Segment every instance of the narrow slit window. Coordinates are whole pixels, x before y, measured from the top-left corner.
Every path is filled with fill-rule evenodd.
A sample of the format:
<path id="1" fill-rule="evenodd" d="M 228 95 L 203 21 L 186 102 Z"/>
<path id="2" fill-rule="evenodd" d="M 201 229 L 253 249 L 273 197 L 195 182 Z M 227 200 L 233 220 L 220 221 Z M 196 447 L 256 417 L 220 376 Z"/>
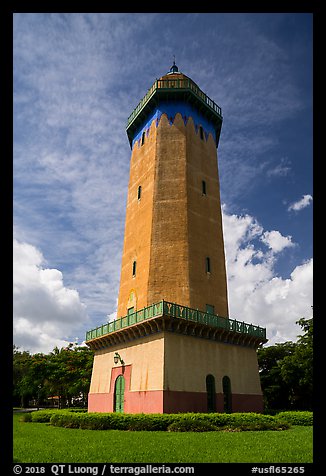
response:
<path id="1" fill-rule="evenodd" d="M 136 269 L 137 265 L 136 261 L 133 261 L 132 270 L 132 276 L 135 277 L 136 275 Z"/>
<path id="2" fill-rule="evenodd" d="M 141 143 L 141 145 L 143 145 L 145 141 L 145 130 L 142 134 Z"/>
<path id="3" fill-rule="evenodd" d="M 201 125 L 199 129 L 200 135 L 200 139 L 203 140 L 204 140 L 204 133 L 203 128 Z"/>
<path id="4" fill-rule="evenodd" d="M 210 258 L 208 257 L 206 257 L 206 273 L 210 273 L 211 271 L 211 267 Z"/>
<path id="5" fill-rule="evenodd" d="M 137 197 L 139 201 L 141 198 L 142 188 L 139 184 L 138 188 Z"/>
<path id="6" fill-rule="evenodd" d="M 206 186 L 206 181 L 203 180 L 202 183 L 202 195 L 206 195 L 207 191 Z"/>

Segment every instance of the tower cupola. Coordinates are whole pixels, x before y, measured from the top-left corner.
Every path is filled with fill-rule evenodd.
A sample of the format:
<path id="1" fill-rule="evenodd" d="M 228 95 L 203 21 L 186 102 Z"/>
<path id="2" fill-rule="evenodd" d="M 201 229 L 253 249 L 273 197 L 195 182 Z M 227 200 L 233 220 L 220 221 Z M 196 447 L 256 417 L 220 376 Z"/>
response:
<path id="1" fill-rule="evenodd" d="M 153 119 L 159 120 L 161 115 L 165 113 L 168 117 L 174 118 L 177 112 L 181 113 L 184 117 L 192 116 L 196 127 L 202 126 L 207 134 L 211 133 L 214 139 L 217 148 L 218 146 L 223 118 L 221 108 L 201 90 L 193 80 L 184 74 L 180 72 L 174 60 L 170 71 L 155 81 L 130 115 L 128 119 L 126 130 L 131 148 L 135 142 L 140 138 L 145 128 L 148 128 Z M 181 104 L 183 105 L 180 111 Z"/>
<path id="2" fill-rule="evenodd" d="M 179 73 L 178 67 L 177 66 L 175 62 L 175 59 L 173 62 L 173 65 L 172 65 L 168 74 Z"/>

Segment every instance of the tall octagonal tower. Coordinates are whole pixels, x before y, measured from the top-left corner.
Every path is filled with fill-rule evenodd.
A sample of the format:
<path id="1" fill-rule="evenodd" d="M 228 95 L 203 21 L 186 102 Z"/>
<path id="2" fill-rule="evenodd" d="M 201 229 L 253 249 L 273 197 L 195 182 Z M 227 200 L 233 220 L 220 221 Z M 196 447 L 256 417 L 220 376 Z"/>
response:
<path id="1" fill-rule="evenodd" d="M 221 108 L 213 101 L 188 77 L 179 71 L 174 62 L 169 72 L 155 82 L 127 120 L 127 133 L 132 152 L 131 159 L 117 319 L 87 333 L 86 343 L 95 350 L 94 364 L 89 399 L 89 411 L 162 412 L 201 411 L 262 411 L 262 397 L 257 364 L 256 348 L 266 341 L 266 329 L 229 318 L 228 311 L 227 286 L 220 198 L 217 152 L 222 122 Z"/>

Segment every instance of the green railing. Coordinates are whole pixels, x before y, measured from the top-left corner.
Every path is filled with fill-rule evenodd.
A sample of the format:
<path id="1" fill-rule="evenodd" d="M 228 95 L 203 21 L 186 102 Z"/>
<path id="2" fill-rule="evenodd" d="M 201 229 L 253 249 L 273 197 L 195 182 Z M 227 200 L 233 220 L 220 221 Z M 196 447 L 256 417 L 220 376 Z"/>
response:
<path id="1" fill-rule="evenodd" d="M 159 303 L 153 304 L 140 310 L 120 318 L 91 330 L 86 333 L 86 341 L 99 337 L 143 321 L 153 317 L 159 317 L 165 315 L 186 320 L 201 323 L 213 327 L 221 328 L 226 330 L 260 338 L 266 340 L 266 329 L 258 326 L 233 319 L 226 318 L 213 314 L 208 313 L 162 300 Z"/>
<path id="2" fill-rule="evenodd" d="M 86 333 L 86 341 L 90 340 L 121 329 L 140 322 L 147 319 L 154 317 L 158 317 L 163 315 L 163 301 L 158 302 L 160 303 L 153 304 L 140 310 L 120 318 L 98 327 Z"/>
<path id="3" fill-rule="evenodd" d="M 176 304 L 163 301 L 164 314 L 174 317 L 196 322 L 223 329 L 266 339 L 266 329 L 261 327 L 232 319 L 226 318 L 213 314 L 208 313 Z"/>
<path id="4" fill-rule="evenodd" d="M 127 129 L 135 118 L 150 100 L 157 90 L 178 90 L 191 91 L 195 96 L 201 100 L 201 102 L 207 106 L 213 111 L 222 119 L 222 112 L 221 108 L 202 91 L 192 80 L 188 78 L 189 79 L 174 79 L 156 80 L 146 94 L 133 111 L 129 117 L 127 123 Z"/>

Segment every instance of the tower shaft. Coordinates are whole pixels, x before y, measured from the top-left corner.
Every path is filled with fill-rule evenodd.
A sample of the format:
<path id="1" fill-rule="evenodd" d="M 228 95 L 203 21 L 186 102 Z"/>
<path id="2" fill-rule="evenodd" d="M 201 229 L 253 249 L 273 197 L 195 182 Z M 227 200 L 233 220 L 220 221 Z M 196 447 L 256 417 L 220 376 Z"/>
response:
<path id="1" fill-rule="evenodd" d="M 164 112 L 159 119 L 155 118 L 142 129 L 139 140 L 134 141 L 131 156 L 124 243 L 118 304 L 118 316 L 126 315 L 130 309 L 136 310 L 163 299 L 196 309 L 209 310 L 224 317 L 228 317 L 227 288 L 216 145 L 213 135 L 204 130 L 203 126 L 198 124 L 199 113 L 193 109 L 193 119 L 189 106 L 185 120 L 184 104 L 175 104 L 175 115 L 170 117 Z"/>

